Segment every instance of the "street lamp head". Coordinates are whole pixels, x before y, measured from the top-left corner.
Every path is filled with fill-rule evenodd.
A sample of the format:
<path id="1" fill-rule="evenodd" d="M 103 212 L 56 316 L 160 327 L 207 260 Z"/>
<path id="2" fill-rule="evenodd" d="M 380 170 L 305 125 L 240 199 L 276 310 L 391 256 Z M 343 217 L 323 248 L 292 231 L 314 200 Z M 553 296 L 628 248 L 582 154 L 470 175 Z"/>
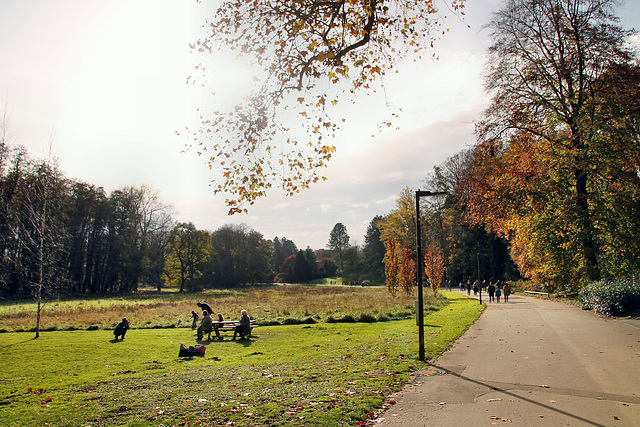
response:
<path id="1" fill-rule="evenodd" d="M 416 192 L 416 196 L 419 197 L 435 196 L 440 195 L 448 195 L 448 193 L 446 192 L 434 192 L 422 190 L 417 190 Z"/>

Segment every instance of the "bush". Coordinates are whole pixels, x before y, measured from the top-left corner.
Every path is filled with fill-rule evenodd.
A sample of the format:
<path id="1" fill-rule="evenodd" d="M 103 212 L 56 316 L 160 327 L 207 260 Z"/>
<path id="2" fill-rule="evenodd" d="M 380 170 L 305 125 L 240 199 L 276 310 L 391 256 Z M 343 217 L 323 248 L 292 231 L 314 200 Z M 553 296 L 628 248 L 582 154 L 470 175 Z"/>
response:
<path id="1" fill-rule="evenodd" d="M 372 323 L 377 321 L 377 319 L 373 316 L 368 314 L 362 313 L 364 314 L 361 314 L 358 320 L 358 322 Z"/>
<path id="2" fill-rule="evenodd" d="M 584 287 L 580 292 L 579 299 L 584 309 L 593 310 L 600 314 L 608 316 L 618 316 L 633 312 L 640 307 L 640 282 L 635 278 L 626 278 L 622 279 L 612 280 L 604 279 L 590 284 Z"/>

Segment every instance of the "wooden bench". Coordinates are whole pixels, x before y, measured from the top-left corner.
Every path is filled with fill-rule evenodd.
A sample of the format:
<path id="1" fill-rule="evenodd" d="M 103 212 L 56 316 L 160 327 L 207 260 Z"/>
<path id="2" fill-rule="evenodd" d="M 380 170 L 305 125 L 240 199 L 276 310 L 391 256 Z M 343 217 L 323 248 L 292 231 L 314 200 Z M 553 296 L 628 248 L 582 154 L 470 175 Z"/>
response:
<path id="1" fill-rule="evenodd" d="M 526 290 L 525 293 L 530 294 L 540 295 L 544 295 L 548 297 L 549 295 L 549 293 L 548 292 L 544 292 L 530 291 Z"/>

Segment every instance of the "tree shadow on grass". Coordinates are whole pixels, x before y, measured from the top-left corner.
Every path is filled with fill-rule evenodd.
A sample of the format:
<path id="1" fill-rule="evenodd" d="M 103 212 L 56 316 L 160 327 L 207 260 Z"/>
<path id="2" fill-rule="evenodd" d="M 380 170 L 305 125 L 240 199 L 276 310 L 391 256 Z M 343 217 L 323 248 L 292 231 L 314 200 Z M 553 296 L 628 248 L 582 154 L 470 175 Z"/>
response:
<path id="1" fill-rule="evenodd" d="M 0 347 L 0 352 L 3 352 L 14 346 L 19 346 L 17 345 L 25 344 L 36 339 L 38 339 L 34 337 L 23 341 L 5 345 Z"/>

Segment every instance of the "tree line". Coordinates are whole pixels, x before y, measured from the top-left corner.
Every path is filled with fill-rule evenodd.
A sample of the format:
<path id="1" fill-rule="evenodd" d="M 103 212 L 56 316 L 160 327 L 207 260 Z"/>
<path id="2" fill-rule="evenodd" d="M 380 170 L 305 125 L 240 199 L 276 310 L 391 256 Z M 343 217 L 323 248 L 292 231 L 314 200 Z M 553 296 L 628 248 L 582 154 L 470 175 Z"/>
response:
<path id="1" fill-rule="evenodd" d="M 160 200 L 157 192 L 147 186 L 126 186 L 108 193 L 103 188 L 66 177 L 54 161 L 31 158 L 24 148 L 10 146 L 3 130 L 0 148 L 0 297 L 18 298 L 67 294 L 115 294 L 135 291 L 142 287 L 176 287 L 181 291 L 197 291 L 206 288 L 227 288 L 267 282 L 302 282 L 344 273 L 353 283 L 365 280 L 380 283 L 384 279 L 378 274 L 384 253 L 374 247 L 381 244 L 375 228 L 369 229 L 364 249 L 350 245 L 345 225 L 335 224 L 341 236 L 331 236 L 327 249 L 299 249 L 293 241 L 283 237 L 269 240 L 247 225 L 224 225 L 214 231 L 198 230 L 193 223 L 177 223 L 174 218 L 174 208 Z"/>
<path id="2" fill-rule="evenodd" d="M 43 285 L 47 293 L 117 293 L 135 290 L 142 283 L 155 286 L 163 281 L 167 237 L 173 226 L 172 208 L 161 202 L 157 194 L 148 187 L 126 187 L 107 193 L 104 189 L 84 182 L 67 178 L 53 161 L 32 159 L 23 148 L 11 148 L 3 136 L 0 146 L 0 284 L 0 295 L 14 297 L 31 295 L 36 287 Z"/>

